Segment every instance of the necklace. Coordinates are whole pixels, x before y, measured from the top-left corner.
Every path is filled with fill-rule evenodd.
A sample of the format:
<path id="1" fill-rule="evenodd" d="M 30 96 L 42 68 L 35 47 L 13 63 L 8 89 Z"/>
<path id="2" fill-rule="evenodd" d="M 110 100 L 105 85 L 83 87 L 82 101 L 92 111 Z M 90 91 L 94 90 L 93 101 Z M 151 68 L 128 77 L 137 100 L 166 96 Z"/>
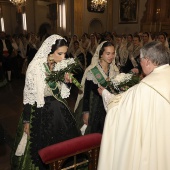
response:
<path id="1" fill-rule="evenodd" d="M 100 63 L 99 61 L 99 65 L 107 77 L 106 80 L 109 81 L 109 76 L 110 68 L 110 64 L 107 72 L 108 73 L 105 72 Z"/>

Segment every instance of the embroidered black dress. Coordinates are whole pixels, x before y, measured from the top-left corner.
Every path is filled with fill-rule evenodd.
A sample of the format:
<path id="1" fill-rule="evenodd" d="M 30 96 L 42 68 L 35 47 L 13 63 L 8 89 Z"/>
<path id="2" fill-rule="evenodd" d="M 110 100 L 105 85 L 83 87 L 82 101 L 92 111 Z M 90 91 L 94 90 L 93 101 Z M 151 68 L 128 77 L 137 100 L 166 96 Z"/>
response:
<path id="1" fill-rule="evenodd" d="M 90 70 L 87 74 L 87 77 L 85 81 L 84 88 L 84 94 L 82 99 L 81 99 L 75 112 L 75 115 L 77 123 L 79 130 L 83 125 L 83 113 L 89 112 L 89 116 L 88 125 L 86 129 L 85 134 L 94 133 L 102 133 L 103 131 L 104 124 L 106 113 L 103 103 L 102 97 L 99 94 L 97 90 L 98 88 L 98 83 L 93 80 L 94 79 L 95 79 Z M 110 71 L 109 72 L 107 76 L 102 70 L 99 64 L 98 66 L 97 66 L 102 73 L 102 74 L 105 79 L 108 78 Z"/>
<path id="2" fill-rule="evenodd" d="M 32 106 L 28 104 L 24 106 L 24 110 L 19 123 L 18 129 L 14 146 L 12 154 L 12 169 L 15 170 L 15 169 L 20 170 L 43 170 L 48 169 L 48 167 L 42 163 L 41 159 L 38 154 L 38 150 L 47 146 L 60 142 L 76 137 L 80 135 L 80 133 L 76 126 L 76 122 L 71 112 L 65 103 L 59 100 L 52 96 L 46 96 L 45 99 L 45 105 L 41 108 L 37 108 L 36 105 Z M 19 157 L 18 157 L 14 155 L 18 144 L 20 140 L 23 133 L 23 121 L 26 122 L 28 121 L 30 124 L 30 137 L 27 143 L 26 149 L 24 155 Z"/>
<path id="3" fill-rule="evenodd" d="M 86 133 L 102 133 L 103 131 L 104 124 L 106 113 L 105 109 L 104 108 L 102 97 L 99 94 L 97 90 L 98 89 L 98 85 L 94 84 L 93 81 L 89 80 L 86 80 L 85 85 L 85 91 L 83 99 L 83 112 L 89 111 L 90 115 L 89 116 L 89 122 L 87 130 L 86 128 Z"/>

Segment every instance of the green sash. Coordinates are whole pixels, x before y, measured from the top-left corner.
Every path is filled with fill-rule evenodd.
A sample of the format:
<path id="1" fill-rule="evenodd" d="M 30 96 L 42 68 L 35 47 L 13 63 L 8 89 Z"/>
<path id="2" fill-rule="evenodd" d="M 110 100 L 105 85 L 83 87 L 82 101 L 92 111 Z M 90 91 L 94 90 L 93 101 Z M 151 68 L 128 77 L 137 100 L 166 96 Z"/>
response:
<path id="1" fill-rule="evenodd" d="M 107 82 L 97 67 L 96 65 L 95 67 L 91 69 L 92 72 L 95 77 L 101 86 L 106 87 L 107 87 L 108 83 Z"/>

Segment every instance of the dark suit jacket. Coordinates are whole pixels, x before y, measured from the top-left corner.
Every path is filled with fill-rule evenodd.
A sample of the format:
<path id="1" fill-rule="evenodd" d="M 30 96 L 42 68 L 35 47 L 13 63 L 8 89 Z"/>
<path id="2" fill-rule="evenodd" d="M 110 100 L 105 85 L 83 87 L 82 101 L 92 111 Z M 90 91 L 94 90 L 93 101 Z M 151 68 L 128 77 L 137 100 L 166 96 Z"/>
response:
<path id="1" fill-rule="evenodd" d="M 8 50 L 9 56 L 12 54 L 13 48 L 11 42 L 9 40 L 5 39 L 5 43 Z M 0 59 L 3 55 L 3 43 L 1 39 L 0 40 Z"/>

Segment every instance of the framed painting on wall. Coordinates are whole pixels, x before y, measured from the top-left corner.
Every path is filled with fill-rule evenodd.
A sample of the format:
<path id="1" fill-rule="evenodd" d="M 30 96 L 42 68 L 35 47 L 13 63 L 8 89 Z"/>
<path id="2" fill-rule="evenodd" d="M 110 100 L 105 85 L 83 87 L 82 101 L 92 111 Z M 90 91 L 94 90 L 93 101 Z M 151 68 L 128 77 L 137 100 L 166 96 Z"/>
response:
<path id="1" fill-rule="evenodd" d="M 138 1 L 140 0 L 119 0 L 119 23 L 123 23 L 121 24 L 126 23 L 124 24 L 133 23 L 137 23 L 138 21 Z"/>

